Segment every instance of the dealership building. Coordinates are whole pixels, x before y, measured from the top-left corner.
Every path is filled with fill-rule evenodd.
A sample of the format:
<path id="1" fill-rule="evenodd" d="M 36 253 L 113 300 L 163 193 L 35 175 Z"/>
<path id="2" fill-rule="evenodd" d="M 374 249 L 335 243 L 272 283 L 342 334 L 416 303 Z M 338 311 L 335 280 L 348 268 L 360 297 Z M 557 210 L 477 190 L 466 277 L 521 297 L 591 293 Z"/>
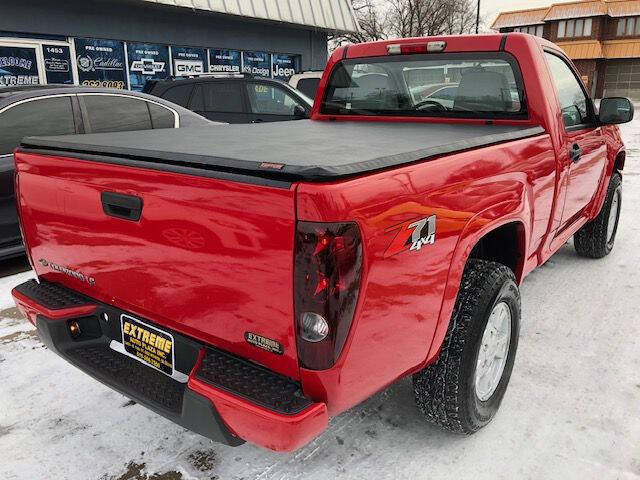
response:
<path id="1" fill-rule="evenodd" d="M 3 3 L 0 18 L 0 86 L 43 84 L 67 84 L 140 90 L 147 80 L 214 72 L 249 72 L 256 76 L 286 79 L 296 72 L 323 69 L 327 60 L 327 38 L 332 33 L 356 31 L 358 26 L 349 0 L 68 0 L 61 2 L 46 0 L 23 0 Z"/>
<path id="2" fill-rule="evenodd" d="M 576 66 L 588 91 L 594 98 L 601 98 L 605 96 L 624 96 L 640 101 L 640 0 L 583 0 L 566 3 L 558 3 L 542 8 L 508 11 L 500 13 L 491 27 L 501 32 L 522 32 L 540 36 L 553 42 L 563 49 Z"/>

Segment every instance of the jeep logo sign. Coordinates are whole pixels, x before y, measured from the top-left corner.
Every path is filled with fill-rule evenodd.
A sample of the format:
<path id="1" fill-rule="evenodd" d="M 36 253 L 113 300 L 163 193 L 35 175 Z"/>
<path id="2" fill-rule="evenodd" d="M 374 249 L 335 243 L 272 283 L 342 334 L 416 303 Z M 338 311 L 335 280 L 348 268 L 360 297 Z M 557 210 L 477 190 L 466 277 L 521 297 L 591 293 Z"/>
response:
<path id="1" fill-rule="evenodd" d="M 294 68 L 284 68 L 280 66 L 274 64 L 273 69 L 273 76 L 276 77 L 290 77 L 297 72 L 295 70 Z"/>
<path id="2" fill-rule="evenodd" d="M 300 70 L 301 62 L 301 57 L 298 55 L 273 54 L 272 59 L 272 74 L 274 78 L 286 81 L 293 75 Z"/>
<path id="3" fill-rule="evenodd" d="M 192 60 L 175 60 L 175 76 L 183 76 L 203 74 L 204 72 L 204 66 L 202 61 Z"/>

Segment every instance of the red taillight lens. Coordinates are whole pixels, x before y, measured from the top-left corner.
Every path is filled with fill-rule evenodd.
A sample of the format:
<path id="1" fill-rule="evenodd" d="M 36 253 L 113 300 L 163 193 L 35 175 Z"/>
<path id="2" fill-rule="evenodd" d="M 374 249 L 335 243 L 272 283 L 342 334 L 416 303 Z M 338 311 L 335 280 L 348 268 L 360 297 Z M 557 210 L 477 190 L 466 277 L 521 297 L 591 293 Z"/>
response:
<path id="1" fill-rule="evenodd" d="M 352 322 L 359 290 L 362 259 L 362 248 L 358 226 L 354 223 L 330 223 L 298 222 L 295 243 L 294 285 L 297 351 L 300 365 L 306 368 L 317 370 L 330 368 L 336 361 L 343 347 Z"/>

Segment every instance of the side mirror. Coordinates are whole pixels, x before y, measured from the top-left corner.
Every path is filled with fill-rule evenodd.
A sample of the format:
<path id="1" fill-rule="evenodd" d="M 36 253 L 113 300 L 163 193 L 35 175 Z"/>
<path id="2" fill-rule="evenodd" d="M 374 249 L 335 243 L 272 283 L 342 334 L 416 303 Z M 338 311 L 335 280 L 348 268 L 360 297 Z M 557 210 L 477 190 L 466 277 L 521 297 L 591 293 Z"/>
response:
<path id="1" fill-rule="evenodd" d="M 300 105 L 295 105 L 293 111 L 293 116 L 296 118 L 300 119 L 304 118 L 308 118 L 308 115 L 306 110 Z"/>
<path id="2" fill-rule="evenodd" d="M 599 117 L 600 123 L 605 125 L 626 123 L 632 121 L 634 114 L 634 109 L 633 105 L 629 99 L 624 97 L 610 97 L 601 99 L 599 111 Z"/>

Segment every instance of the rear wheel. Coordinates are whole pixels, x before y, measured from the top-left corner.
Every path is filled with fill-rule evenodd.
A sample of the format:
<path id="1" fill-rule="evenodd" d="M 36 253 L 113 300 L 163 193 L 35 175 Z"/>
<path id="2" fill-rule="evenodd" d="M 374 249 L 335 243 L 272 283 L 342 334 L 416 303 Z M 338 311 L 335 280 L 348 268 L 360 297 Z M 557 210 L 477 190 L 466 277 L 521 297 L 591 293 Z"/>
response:
<path id="1" fill-rule="evenodd" d="M 520 321 L 520 296 L 513 272 L 506 266 L 493 262 L 471 259 L 465 268 L 451 321 L 438 360 L 413 376 L 414 393 L 417 405 L 429 421 L 456 433 L 471 434 L 490 422 L 496 413 L 506 390 L 514 363 L 518 340 Z"/>
<path id="2" fill-rule="evenodd" d="M 611 177 L 604 203 L 598 216 L 583 226 L 574 236 L 574 245 L 577 252 L 580 256 L 592 258 L 601 258 L 609 254 L 613 248 L 617 231 L 622 201 L 622 180 L 621 176 L 618 172 L 614 172 Z"/>

